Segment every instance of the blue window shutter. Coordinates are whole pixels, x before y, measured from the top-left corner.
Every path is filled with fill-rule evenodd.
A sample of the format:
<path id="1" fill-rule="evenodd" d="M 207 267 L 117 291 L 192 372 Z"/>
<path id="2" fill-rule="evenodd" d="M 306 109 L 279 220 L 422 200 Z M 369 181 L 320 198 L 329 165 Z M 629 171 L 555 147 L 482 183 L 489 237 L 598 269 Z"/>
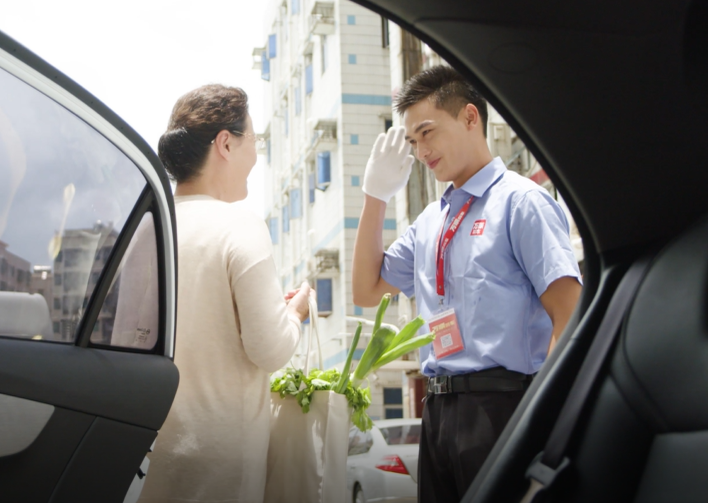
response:
<path id="1" fill-rule="evenodd" d="M 317 299 L 318 311 L 323 314 L 332 313 L 332 279 L 316 279 L 316 285 Z"/>
<path id="2" fill-rule="evenodd" d="M 290 214 L 291 218 L 300 218 L 302 215 L 302 205 L 301 188 L 295 188 L 290 191 Z"/>
<path id="3" fill-rule="evenodd" d="M 282 208 L 283 229 L 283 233 L 288 233 L 290 229 L 290 223 L 289 206 L 287 205 Z"/>
<path id="4" fill-rule="evenodd" d="M 309 203 L 312 203 L 311 204 L 315 202 L 315 198 L 316 182 L 315 173 L 310 173 L 308 179 L 309 199 Z"/>
<path id="5" fill-rule="evenodd" d="M 267 52 L 263 51 L 261 55 L 261 77 L 263 80 L 270 81 L 270 62 L 267 56 Z"/>
<path id="6" fill-rule="evenodd" d="M 276 34 L 271 34 L 268 38 L 268 59 L 272 59 L 276 57 L 277 55 L 277 41 Z"/>
<path id="7" fill-rule="evenodd" d="M 277 244 L 278 242 L 278 221 L 277 217 L 273 217 L 269 219 L 269 227 L 271 238 L 273 244 Z"/>
<path id="8" fill-rule="evenodd" d="M 301 93 L 301 89 L 302 88 L 298 87 L 294 89 L 295 99 L 295 116 L 300 115 L 302 107 Z"/>
<path id="9" fill-rule="evenodd" d="M 291 15 L 295 15 L 299 14 L 300 10 L 300 0 L 292 0 L 291 5 Z"/>
<path id="10" fill-rule="evenodd" d="M 305 89 L 306 95 L 312 94 L 313 90 L 313 68 L 312 64 L 306 66 L 305 71 Z"/>
<path id="11" fill-rule="evenodd" d="M 327 188 L 331 181 L 331 153 L 328 151 L 317 153 L 317 188 L 324 190 Z"/>

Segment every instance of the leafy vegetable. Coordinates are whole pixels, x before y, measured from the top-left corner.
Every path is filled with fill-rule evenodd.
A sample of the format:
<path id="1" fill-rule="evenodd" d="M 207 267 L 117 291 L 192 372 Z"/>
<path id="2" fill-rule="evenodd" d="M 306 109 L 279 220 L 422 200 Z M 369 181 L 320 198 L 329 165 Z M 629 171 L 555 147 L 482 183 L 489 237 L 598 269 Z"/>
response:
<path id="1" fill-rule="evenodd" d="M 305 377 L 303 370 L 288 368 L 271 374 L 271 391 L 279 393 L 282 399 L 291 396 L 295 398 L 304 413 L 308 413 L 314 392 L 319 390 L 330 391 L 340 382 L 340 374 L 338 370 L 332 369 L 325 371 L 314 369 Z M 373 424 L 366 411 L 371 403 L 371 393 L 369 388 L 353 387 L 351 382 L 347 382 L 346 387 L 343 393 L 347 399 L 349 405 L 352 409 L 352 423 L 363 431 L 370 429 Z"/>
<path id="2" fill-rule="evenodd" d="M 359 386 L 370 373 L 412 351 L 432 342 L 436 336 L 432 333 L 414 337 L 417 332 L 425 323 L 422 317 L 418 316 L 397 333 L 388 326 L 382 326 L 383 317 L 391 299 L 391 294 L 385 294 L 382 298 L 377 311 L 371 338 L 353 374 L 350 374 L 351 364 L 362 330 L 362 323 L 357 328 L 342 373 L 335 369 L 325 371 L 314 369 L 306 376 L 303 371 L 290 368 L 271 374 L 271 391 L 279 393 L 282 399 L 290 395 L 296 399 L 304 413 L 308 413 L 314 392 L 319 390 L 336 392 L 345 395 L 352 410 L 352 423 L 363 432 L 374 426 L 366 411 L 371 403 L 371 392 L 369 387 L 363 388 Z"/>

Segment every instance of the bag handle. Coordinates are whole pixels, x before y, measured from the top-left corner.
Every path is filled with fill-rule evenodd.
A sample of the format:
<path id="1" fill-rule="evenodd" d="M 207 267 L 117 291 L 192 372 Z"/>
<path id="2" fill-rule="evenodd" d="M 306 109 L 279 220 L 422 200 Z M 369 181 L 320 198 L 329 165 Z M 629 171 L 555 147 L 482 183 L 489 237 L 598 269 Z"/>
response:
<path id="1" fill-rule="evenodd" d="M 312 342 L 313 336 L 316 338 L 318 347 L 318 357 L 319 369 L 323 371 L 323 361 L 321 343 L 318 330 L 318 313 L 317 302 L 312 296 L 308 295 L 308 302 L 310 323 L 309 336 L 307 342 L 307 346 L 304 370 L 305 376 L 309 375 L 310 369 L 310 358 L 312 347 Z"/>

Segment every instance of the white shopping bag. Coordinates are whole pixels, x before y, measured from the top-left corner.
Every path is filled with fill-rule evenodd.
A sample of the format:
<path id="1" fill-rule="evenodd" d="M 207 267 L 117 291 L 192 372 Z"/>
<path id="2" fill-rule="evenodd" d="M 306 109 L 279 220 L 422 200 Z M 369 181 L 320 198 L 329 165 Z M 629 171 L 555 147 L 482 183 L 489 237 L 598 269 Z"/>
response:
<path id="1" fill-rule="evenodd" d="M 350 425 L 350 412 L 346 396 L 330 391 L 314 391 L 309 413 L 304 413 L 294 397 L 288 395 L 282 399 L 278 393 L 271 393 L 271 432 L 269 445 L 265 503 L 346 503 L 346 465 L 348 450 L 348 436 Z M 313 335 L 317 338 L 319 350 L 319 336 L 317 332 L 317 307 L 310 301 L 310 336 L 308 340 L 305 374 L 309 374 L 309 358 Z M 319 364 L 322 369 L 322 357 L 320 349 Z"/>

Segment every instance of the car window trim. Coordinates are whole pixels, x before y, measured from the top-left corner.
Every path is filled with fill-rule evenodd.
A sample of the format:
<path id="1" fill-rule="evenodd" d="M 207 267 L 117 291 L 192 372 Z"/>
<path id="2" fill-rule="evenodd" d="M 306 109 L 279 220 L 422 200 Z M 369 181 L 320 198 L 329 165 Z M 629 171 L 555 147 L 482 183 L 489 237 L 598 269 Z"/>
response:
<path id="1" fill-rule="evenodd" d="M 126 252 L 145 214 L 153 211 L 155 204 L 155 196 L 150 186 L 146 184 L 120 233 L 100 274 L 98 282 L 89 299 L 85 313 L 80 320 L 75 333 L 75 345 L 84 348 L 92 347 L 111 350 L 144 353 L 154 353 L 164 349 L 164 339 L 162 330 L 164 326 L 164 316 L 159 316 L 158 327 L 158 338 L 154 347 L 149 349 L 144 349 L 92 343 L 91 339 L 93 328 L 103 307 L 107 296 L 112 286 L 116 275 L 120 274 L 120 267 Z M 158 291 L 159 311 L 160 315 L 164 314 L 164 288 L 160 288 L 163 282 L 158 268 Z M 159 243 L 159 230 L 155 224 L 156 243 Z M 158 265 L 162 262 L 158 253 L 157 261 Z M 153 214 L 153 221 L 158 221 L 157 215 Z"/>
<path id="2" fill-rule="evenodd" d="M 176 294 L 177 284 L 176 243 L 173 228 L 174 213 L 171 208 L 163 182 L 151 162 L 142 151 L 113 124 L 97 110 L 91 107 L 98 105 L 92 100 L 87 104 L 63 86 L 75 87 L 90 99 L 94 97 L 64 75 L 5 34 L 0 31 L 0 67 L 29 86 L 53 100 L 78 117 L 102 135 L 132 161 L 145 178 L 155 194 L 156 202 L 160 209 L 158 213 L 164 234 L 163 248 L 159 250 L 165 270 L 165 305 L 164 328 L 165 332 L 164 355 L 173 359 L 174 353 L 176 326 Z M 22 57 L 43 68 L 43 73 L 18 57 Z M 46 74 L 53 73 L 53 79 Z M 98 99 L 94 100 L 102 105 Z"/>

